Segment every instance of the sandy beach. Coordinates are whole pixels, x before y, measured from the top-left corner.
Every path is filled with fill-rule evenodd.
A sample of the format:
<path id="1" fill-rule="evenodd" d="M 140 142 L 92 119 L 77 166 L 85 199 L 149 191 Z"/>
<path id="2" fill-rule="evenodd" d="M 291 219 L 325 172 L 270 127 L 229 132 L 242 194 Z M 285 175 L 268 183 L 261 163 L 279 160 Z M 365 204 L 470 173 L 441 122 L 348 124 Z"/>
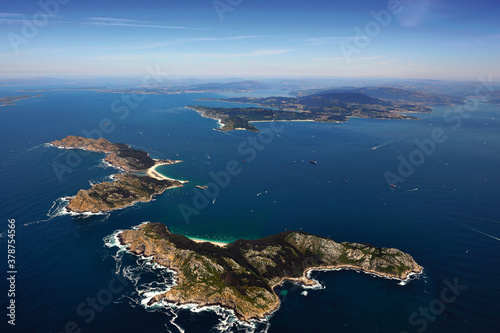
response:
<path id="1" fill-rule="evenodd" d="M 187 237 L 197 243 L 199 243 L 208 242 L 220 247 L 224 247 L 229 243 L 218 242 L 216 241 L 212 241 L 201 239 L 189 237 Z"/>
<path id="2" fill-rule="evenodd" d="M 315 122 L 315 120 L 280 120 L 269 119 L 267 120 L 257 120 L 247 121 L 250 123 L 270 122 Z M 292 112 L 291 110 L 290 112 Z"/>
<path id="3" fill-rule="evenodd" d="M 165 165 L 171 165 L 171 163 L 156 162 L 156 164 L 147 170 L 147 174 L 151 177 L 160 180 L 167 180 L 178 181 L 182 183 L 186 183 L 189 181 L 175 179 L 167 177 L 163 175 L 156 171 L 156 169 L 158 166 Z"/>
<path id="4" fill-rule="evenodd" d="M 190 107 L 184 107 L 186 108 L 194 111 L 201 115 L 204 118 L 216 120 L 219 126 L 219 129 L 223 128 L 225 125 L 222 121 L 221 119 L 217 118 L 210 117 L 205 115 L 205 112 L 198 110 L 195 109 Z"/>

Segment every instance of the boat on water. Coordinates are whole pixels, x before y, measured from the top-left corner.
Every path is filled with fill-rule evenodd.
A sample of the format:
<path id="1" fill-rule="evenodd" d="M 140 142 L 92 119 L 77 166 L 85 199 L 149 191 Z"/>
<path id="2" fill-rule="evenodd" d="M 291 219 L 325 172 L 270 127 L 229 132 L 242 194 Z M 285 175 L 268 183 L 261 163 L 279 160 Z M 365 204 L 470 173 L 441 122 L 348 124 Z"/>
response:
<path id="1" fill-rule="evenodd" d="M 390 184 L 391 187 L 396 188 L 397 186 L 393 184 Z"/>
<path id="2" fill-rule="evenodd" d="M 310 159 L 310 163 L 315 165 L 316 163 L 317 165 L 317 161 L 311 160 Z"/>
<path id="3" fill-rule="evenodd" d="M 345 183 L 349 182 L 348 181 L 344 179 L 343 182 Z"/>
<path id="4" fill-rule="evenodd" d="M 371 148 L 372 151 L 376 150 L 378 148 L 374 146 L 374 147 Z"/>
<path id="5" fill-rule="evenodd" d="M 208 189 L 208 186 L 206 186 L 196 185 L 197 188 L 205 190 L 206 189 Z"/>

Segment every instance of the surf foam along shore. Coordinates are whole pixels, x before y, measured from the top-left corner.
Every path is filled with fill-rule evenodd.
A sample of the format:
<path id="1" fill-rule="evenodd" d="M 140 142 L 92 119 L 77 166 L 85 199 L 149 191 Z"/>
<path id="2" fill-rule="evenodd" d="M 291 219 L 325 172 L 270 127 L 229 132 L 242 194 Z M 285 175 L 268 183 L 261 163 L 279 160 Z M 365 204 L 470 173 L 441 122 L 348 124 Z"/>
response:
<path id="1" fill-rule="evenodd" d="M 162 301 L 179 305 L 186 304 L 195 304 L 199 307 L 212 306 L 220 306 L 233 311 L 238 319 L 245 322 L 252 320 L 264 320 L 279 308 L 280 300 L 273 288 L 286 281 L 291 281 L 318 288 L 317 282 L 310 280 L 307 273 L 311 270 L 352 268 L 378 276 L 403 280 L 413 273 L 419 273 L 423 270 L 410 255 L 399 250 L 390 248 L 381 248 L 366 244 L 350 243 L 338 243 L 329 239 L 301 232 L 286 232 L 256 240 L 238 240 L 223 247 L 216 246 L 207 242 L 197 243 L 184 236 L 171 233 L 163 223 L 144 223 L 135 230 L 125 230 L 117 235 L 121 245 L 126 245 L 128 251 L 138 256 L 151 257 L 153 261 L 176 272 L 177 284 L 164 293 L 155 295 L 148 302 L 148 306 Z"/>
<path id="2" fill-rule="evenodd" d="M 156 171 L 157 166 L 183 162 L 179 160 L 152 159 L 147 152 L 132 148 L 127 145 L 119 143 L 112 143 L 102 138 L 96 140 L 73 136 L 69 136 L 59 141 L 57 140 L 49 143 L 55 147 L 66 149 L 80 149 L 108 154 L 103 161 L 115 167 L 122 169 L 127 173 L 113 175 L 112 181 L 92 185 L 90 189 L 82 189 L 71 199 L 66 207 L 66 211 L 78 214 L 83 214 L 107 212 L 122 208 L 128 207 L 138 202 L 150 202 L 155 195 L 162 194 L 165 190 L 182 186 L 186 181 L 177 180 L 164 176 Z M 148 176 L 141 176 L 137 174 L 146 172 Z"/>
<path id="3" fill-rule="evenodd" d="M 153 257 L 147 257 L 143 255 L 137 256 L 136 267 L 124 264 L 123 255 L 129 252 L 126 245 L 121 244 L 118 236 L 124 229 L 118 229 L 111 234 L 103 238 L 104 246 L 108 248 L 118 247 L 118 251 L 112 256 L 116 262 L 116 268 L 115 273 L 123 275 L 127 279 L 131 281 L 135 288 L 135 293 L 127 296 L 132 306 L 139 306 L 150 311 L 160 311 L 172 316 L 170 323 L 177 327 L 181 333 L 185 331 L 175 321 L 180 311 L 189 311 L 195 313 L 206 312 L 214 312 L 218 317 L 218 323 L 211 329 L 216 332 L 243 331 L 248 333 L 259 332 L 265 333 L 269 327 L 268 319 L 263 320 L 251 320 L 247 322 L 240 321 L 236 316 L 234 311 L 217 305 L 207 306 L 200 306 L 197 304 L 177 304 L 163 300 L 152 304 L 148 305 L 153 298 L 166 292 L 178 283 L 176 278 L 178 277 L 175 271 L 154 262 Z M 150 282 L 141 282 L 141 273 L 156 273 L 161 279 Z M 131 228 L 136 231 L 142 225 L 150 222 L 144 222 L 139 225 Z M 208 240 L 197 239 L 199 242 Z"/>

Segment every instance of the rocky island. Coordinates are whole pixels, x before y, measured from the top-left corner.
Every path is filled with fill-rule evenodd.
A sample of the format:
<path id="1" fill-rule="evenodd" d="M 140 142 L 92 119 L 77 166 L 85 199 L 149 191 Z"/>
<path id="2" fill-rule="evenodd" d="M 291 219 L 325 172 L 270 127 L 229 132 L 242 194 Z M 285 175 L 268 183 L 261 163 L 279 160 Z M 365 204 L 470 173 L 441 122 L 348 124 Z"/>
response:
<path id="1" fill-rule="evenodd" d="M 380 119 L 417 119 L 414 117 L 406 115 L 406 113 L 431 112 L 430 108 L 420 103 L 385 100 L 373 97 L 357 92 L 322 92 L 299 97 L 278 97 L 256 98 L 251 97 L 229 98 L 218 100 L 226 102 L 254 104 L 260 107 L 234 108 L 220 108 L 200 106 L 188 106 L 205 117 L 219 120 L 222 125 L 221 130 L 243 129 L 257 131 L 255 127 L 248 122 L 255 121 L 312 121 L 326 123 L 346 122 L 349 117 Z"/>
<path id="2" fill-rule="evenodd" d="M 126 171 L 126 173 L 114 175 L 115 180 L 111 182 L 105 182 L 93 185 L 89 190 L 81 189 L 74 198 L 70 198 L 67 210 L 76 213 L 96 213 L 105 212 L 129 206 L 137 202 L 150 202 L 154 196 L 163 193 L 166 189 L 183 186 L 184 181 L 180 181 L 163 176 L 156 171 L 156 167 L 181 162 L 177 160 L 154 160 L 145 151 L 134 149 L 127 145 L 119 143 L 112 143 L 102 138 L 96 140 L 75 136 L 69 136 L 61 140 L 52 141 L 50 145 L 65 149 L 81 149 L 94 152 L 106 153 L 105 161 L 116 167 Z M 142 176 L 135 174 L 137 172 L 146 172 L 148 176 Z"/>
<path id="3" fill-rule="evenodd" d="M 177 283 L 169 290 L 152 298 L 147 305 L 151 305 L 162 300 L 178 304 L 196 304 L 200 306 L 216 305 L 233 310 L 238 319 L 245 321 L 253 319 L 264 319 L 279 307 L 280 301 L 273 288 L 288 280 L 311 286 L 318 283 L 308 278 L 308 272 L 317 269 L 355 269 L 387 278 L 406 279 L 412 274 L 418 274 L 423 270 L 409 254 L 393 248 L 382 248 L 367 244 L 349 243 L 338 243 L 332 240 L 303 232 L 290 231 L 256 240 L 238 240 L 223 247 L 207 242 L 199 243 L 181 235 L 171 233 L 163 223 L 142 223 L 136 230 L 125 230 L 118 234 L 118 239 L 133 254 L 151 257 L 152 261 L 175 271 Z"/>

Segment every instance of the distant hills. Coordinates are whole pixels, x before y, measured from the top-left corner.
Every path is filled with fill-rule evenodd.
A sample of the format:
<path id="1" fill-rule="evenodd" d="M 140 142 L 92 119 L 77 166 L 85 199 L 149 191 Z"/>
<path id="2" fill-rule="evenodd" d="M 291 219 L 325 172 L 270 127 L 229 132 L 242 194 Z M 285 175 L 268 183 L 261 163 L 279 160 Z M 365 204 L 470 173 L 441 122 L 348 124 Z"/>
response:
<path id="1" fill-rule="evenodd" d="M 431 112 L 430 108 L 421 103 L 402 102 L 385 100 L 354 92 L 333 92 L 327 91 L 301 97 L 268 97 L 264 98 L 244 97 L 221 99 L 220 101 L 236 103 L 253 104 L 260 107 L 232 108 L 218 108 L 203 106 L 188 106 L 205 117 L 218 120 L 222 126 L 220 130 L 227 131 L 236 129 L 257 130 L 250 122 L 255 121 L 274 121 L 278 120 L 293 121 L 311 121 L 329 123 L 342 122 L 347 121 L 349 117 L 381 119 L 416 119 L 406 113 L 419 112 Z"/>
<path id="2" fill-rule="evenodd" d="M 364 87 L 360 88 L 350 87 L 341 87 L 343 88 L 327 89 L 315 89 L 298 91 L 294 92 L 298 97 L 310 96 L 308 97 L 341 94 L 357 94 L 357 96 L 362 95 L 387 101 L 404 102 L 419 103 L 427 105 L 452 105 L 466 103 L 464 98 L 443 94 L 437 94 L 413 90 L 390 87 Z"/>
<path id="3" fill-rule="evenodd" d="M 147 94 L 215 93 L 246 92 L 258 90 L 277 90 L 292 91 L 291 95 L 302 97 L 322 94 L 322 99 L 329 93 L 332 100 L 337 98 L 346 103 L 374 104 L 378 101 L 366 99 L 369 97 L 376 98 L 386 101 L 413 103 L 421 104 L 427 106 L 464 104 L 467 98 L 473 98 L 477 95 L 476 91 L 480 86 L 484 102 L 500 104 L 500 82 L 483 83 L 471 81 L 376 79 L 324 78 L 278 79 L 247 80 L 235 77 L 231 78 L 208 79 L 163 77 L 153 85 L 144 85 L 143 78 L 110 78 L 81 79 L 41 78 L 8 78 L 0 79 L 0 86 L 33 86 L 37 88 L 23 91 L 27 92 L 58 90 L 92 90 L 100 92 Z M 359 95 L 337 95 L 346 93 L 355 94 L 361 94 L 368 97 L 363 97 Z"/>
<path id="4" fill-rule="evenodd" d="M 193 91 L 197 90 L 204 91 L 239 91 L 260 90 L 270 89 L 269 85 L 261 82 L 255 81 L 237 81 L 239 82 L 221 83 L 208 83 L 188 86 L 187 89 Z"/>
<path id="5" fill-rule="evenodd" d="M 487 101 L 488 103 L 493 104 L 500 104 L 500 90 L 496 90 L 496 91 L 491 92 L 489 97 L 490 97 Z"/>
<path id="6" fill-rule="evenodd" d="M 315 101 L 324 100 L 332 102 L 332 101 L 336 101 L 340 103 L 345 103 L 368 104 L 387 105 L 391 104 L 379 98 L 372 97 L 368 95 L 362 93 L 352 92 L 343 92 L 327 91 L 322 92 L 311 95 L 309 95 L 302 97 L 298 97 L 302 102 L 308 104 L 308 105 L 315 104 Z"/>

